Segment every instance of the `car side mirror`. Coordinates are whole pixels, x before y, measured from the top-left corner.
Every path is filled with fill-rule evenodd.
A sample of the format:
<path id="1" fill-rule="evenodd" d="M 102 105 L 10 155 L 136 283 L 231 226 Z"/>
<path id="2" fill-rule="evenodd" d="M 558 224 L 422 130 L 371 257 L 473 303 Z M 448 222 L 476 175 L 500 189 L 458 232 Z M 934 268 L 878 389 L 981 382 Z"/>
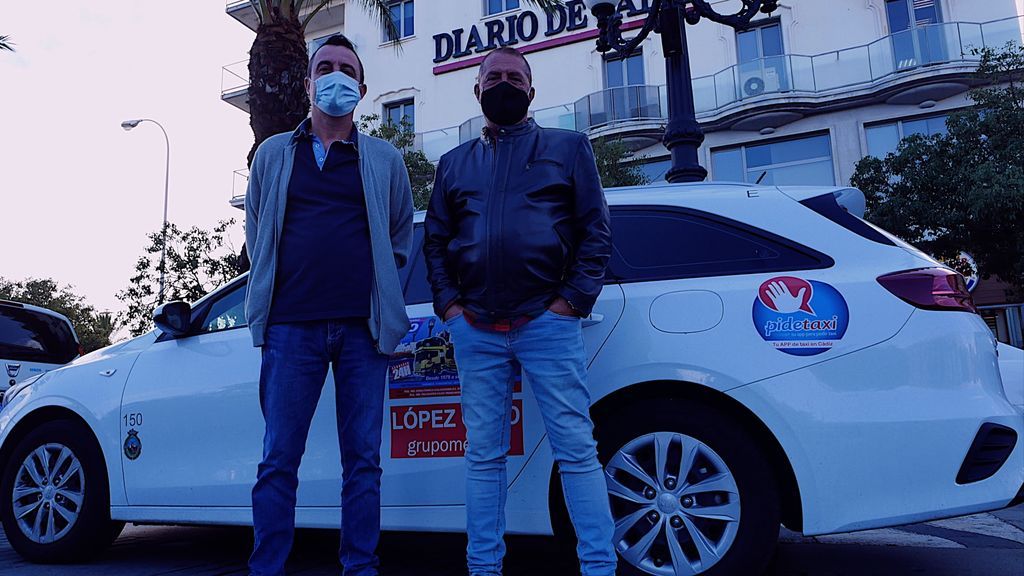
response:
<path id="1" fill-rule="evenodd" d="M 160 330 L 175 337 L 181 337 L 188 333 L 191 323 L 191 306 L 186 302 L 177 301 L 166 303 L 156 308 L 153 313 L 153 321 Z"/>

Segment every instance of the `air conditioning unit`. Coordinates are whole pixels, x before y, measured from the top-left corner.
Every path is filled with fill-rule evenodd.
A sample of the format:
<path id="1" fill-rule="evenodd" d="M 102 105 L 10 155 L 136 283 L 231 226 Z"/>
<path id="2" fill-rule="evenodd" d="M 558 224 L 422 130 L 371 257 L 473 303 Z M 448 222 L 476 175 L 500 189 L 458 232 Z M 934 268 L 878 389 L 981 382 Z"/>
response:
<path id="1" fill-rule="evenodd" d="M 766 92 L 777 92 L 781 88 L 777 71 L 773 68 L 766 67 L 754 73 L 743 75 L 741 85 L 742 97 L 746 98 L 760 95 Z"/>

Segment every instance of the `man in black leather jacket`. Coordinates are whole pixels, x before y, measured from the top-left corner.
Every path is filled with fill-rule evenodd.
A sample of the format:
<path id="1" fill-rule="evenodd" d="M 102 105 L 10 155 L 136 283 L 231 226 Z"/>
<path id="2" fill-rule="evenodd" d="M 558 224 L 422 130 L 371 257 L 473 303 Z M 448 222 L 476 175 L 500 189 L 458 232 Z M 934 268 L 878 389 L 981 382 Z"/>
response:
<path id="1" fill-rule="evenodd" d="M 520 367 L 537 400 L 559 470 L 568 510 L 579 540 L 578 552 L 583 576 L 612 576 L 617 560 L 612 542 L 613 528 L 603 470 L 597 458 L 586 378 L 587 357 L 582 337 L 582 317 L 589 315 L 600 292 L 611 248 L 608 211 L 589 139 L 578 132 L 540 128 L 526 114 L 534 95 L 530 68 L 524 57 L 511 47 L 491 52 L 482 63 L 475 91 L 487 121 L 482 137 L 462 145 L 441 157 L 425 224 L 425 252 L 436 314 L 444 319 L 453 340 L 461 380 L 463 415 L 466 427 L 468 563 L 470 576 L 500 576 L 502 568 L 507 455 L 510 448 L 510 417 L 514 408 L 513 385 Z"/>

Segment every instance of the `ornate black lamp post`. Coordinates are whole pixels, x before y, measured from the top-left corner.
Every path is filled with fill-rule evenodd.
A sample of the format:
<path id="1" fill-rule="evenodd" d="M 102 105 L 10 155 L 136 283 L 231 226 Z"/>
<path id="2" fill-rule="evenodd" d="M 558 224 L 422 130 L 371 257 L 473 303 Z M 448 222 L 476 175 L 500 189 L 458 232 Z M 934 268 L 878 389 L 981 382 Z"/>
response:
<path id="1" fill-rule="evenodd" d="M 616 9 L 618 2 L 610 0 L 584 0 L 597 19 L 600 32 L 596 48 L 602 53 L 612 51 L 623 57 L 628 57 L 653 30 L 661 35 L 664 54 L 666 58 L 669 120 L 663 142 L 671 152 L 672 166 L 665 178 L 670 182 L 699 182 L 706 178 L 707 170 L 698 163 L 698 149 L 704 139 L 703 131 L 697 123 L 686 38 L 685 24 L 696 24 L 702 17 L 739 29 L 745 29 L 759 12 L 769 14 L 778 8 L 778 0 L 742 0 L 742 9 L 734 14 L 723 15 L 716 12 L 707 0 L 654 0 L 645 24 L 637 36 L 631 39 L 624 39 L 621 32 L 622 17 Z"/>

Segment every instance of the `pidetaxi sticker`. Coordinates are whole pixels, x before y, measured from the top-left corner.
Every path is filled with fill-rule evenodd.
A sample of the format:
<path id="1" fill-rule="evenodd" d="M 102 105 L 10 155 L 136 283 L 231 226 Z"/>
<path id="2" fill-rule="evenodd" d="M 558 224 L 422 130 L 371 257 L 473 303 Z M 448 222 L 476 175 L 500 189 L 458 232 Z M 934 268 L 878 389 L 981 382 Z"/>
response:
<path id="1" fill-rule="evenodd" d="M 788 276 L 780 276 L 765 281 L 760 287 L 753 304 L 753 321 L 761 337 L 779 351 L 796 356 L 809 356 L 823 353 L 833 348 L 844 336 L 849 323 L 849 310 L 845 300 L 838 290 L 827 283 Z"/>

